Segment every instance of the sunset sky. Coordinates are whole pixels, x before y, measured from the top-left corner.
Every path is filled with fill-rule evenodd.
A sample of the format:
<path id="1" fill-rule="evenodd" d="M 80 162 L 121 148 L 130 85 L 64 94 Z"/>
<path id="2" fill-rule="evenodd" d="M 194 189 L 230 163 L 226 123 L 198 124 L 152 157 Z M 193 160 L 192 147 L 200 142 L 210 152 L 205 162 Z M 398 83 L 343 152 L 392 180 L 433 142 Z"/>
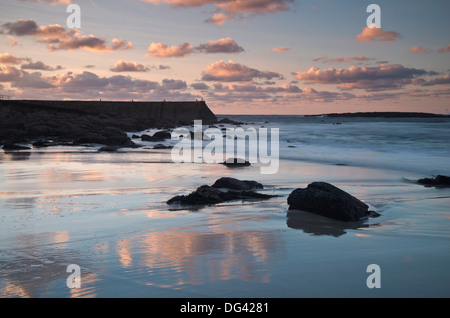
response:
<path id="1" fill-rule="evenodd" d="M 440 0 L 374 0 L 368 1 L 338 0 L 93 0 L 0 0 L 0 93 L 15 99 L 174 100 L 193 100 L 203 98 L 215 114 L 314 114 L 334 112 L 375 111 L 414 111 L 440 113 L 450 113 L 450 1 Z M 81 7 L 81 28 L 71 30 L 67 24 L 67 7 L 72 2 Z M 367 28 L 367 5 L 377 3 L 381 9 L 381 28 Z"/>

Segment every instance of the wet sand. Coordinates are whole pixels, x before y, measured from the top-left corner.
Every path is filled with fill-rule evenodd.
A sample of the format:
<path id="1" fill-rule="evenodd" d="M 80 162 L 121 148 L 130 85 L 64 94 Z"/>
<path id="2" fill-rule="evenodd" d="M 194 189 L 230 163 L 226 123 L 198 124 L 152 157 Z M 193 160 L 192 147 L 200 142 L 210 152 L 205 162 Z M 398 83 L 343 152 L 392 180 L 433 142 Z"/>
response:
<path id="1" fill-rule="evenodd" d="M 0 297 L 289 297 L 450 297 L 450 243 L 450 189 L 426 188 L 408 181 L 424 176 L 400 171 L 281 160 L 278 174 L 261 176 L 259 166 L 231 169 L 219 164 L 172 164 L 169 150 L 137 150 L 115 153 L 97 153 L 91 148 L 52 147 L 41 151 L 0 153 Z M 369 204 L 382 216 L 355 224 L 344 224 L 307 213 L 288 212 L 287 197 L 293 189 L 304 186 L 313 181 L 326 181 L 337 186 Z M 211 184 L 222 176 L 259 181 L 265 186 L 264 192 L 281 196 L 260 202 L 230 202 L 196 210 L 176 209 L 166 205 L 165 201 L 178 194 L 187 194 L 203 184 Z M 378 264 L 381 269 L 381 289 L 369 289 L 366 285 L 368 264 Z M 78 264 L 81 269 L 81 289 L 69 289 L 66 284 L 68 264 Z"/>

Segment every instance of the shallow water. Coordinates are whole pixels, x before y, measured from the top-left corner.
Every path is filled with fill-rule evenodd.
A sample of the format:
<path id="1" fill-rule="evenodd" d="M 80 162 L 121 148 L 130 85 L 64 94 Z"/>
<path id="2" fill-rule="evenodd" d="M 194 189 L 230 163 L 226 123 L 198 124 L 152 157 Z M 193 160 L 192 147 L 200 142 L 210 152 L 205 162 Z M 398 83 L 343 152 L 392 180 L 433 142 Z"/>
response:
<path id="1" fill-rule="evenodd" d="M 278 174 L 261 176 L 259 166 L 231 169 L 219 164 L 172 164 L 169 150 L 137 150 L 115 153 L 95 153 L 95 149 L 52 147 L 43 150 L 0 154 L 0 297 L 309 297 L 450 297 L 450 209 L 450 189 L 427 188 L 408 181 L 424 177 L 424 171 L 368 166 L 326 164 L 305 160 L 281 159 Z M 345 224 L 303 212 L 288 212 L 287 197 L 293 189 L 304 186 L 313 181 L 330 182 L 369 204 L 381 217 L 354 224 Z M 264 192 L 280 195 L 269 200 L 257 202 L 234 202 L 190 210 L 170 208 L 165 201 L 177 194 L 186 194 L 203 184 L 211 184 L 222 176 L 259 181 L 265 185 Z M 66 270 L 69 263 L 81 266 L 81 289 L 69 289 L 65 283 L 69 275 Z M 368 264 L 378 264 L 381 269 L 381 289 L 369 289 L 366 284 Z M 437 154 L 437 160 L 428 162 L 431 169 L 438 169 L 441 164 Z"/>

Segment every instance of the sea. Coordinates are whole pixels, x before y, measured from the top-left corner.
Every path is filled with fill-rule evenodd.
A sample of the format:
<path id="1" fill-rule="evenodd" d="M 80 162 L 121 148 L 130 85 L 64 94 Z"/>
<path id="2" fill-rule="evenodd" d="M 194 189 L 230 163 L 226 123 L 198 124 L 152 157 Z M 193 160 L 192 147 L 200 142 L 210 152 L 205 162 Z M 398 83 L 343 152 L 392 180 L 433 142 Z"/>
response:
<path id="1" fill-rule="evenodd" d="M 450 188 L 426 187 L 417 183 L 417 179 L 450 174 L 450 118 L 361 118 L 317 116 L 219 115 L 242 123 L 241 128 L 278 130 L 278 151 L 270 154 L 278 160 L 275 173 L 262 173 L 263 162 L 241 167 L 231 167 L 215 162 L 174 162 L 171 149 L 152 149 L 156 143 L 134 140 L 143 147 L 112 152 L 97 152 L 101 145 L 62 146 L 16 151 L 0 151 L 0 297 L 5 298 L 190 298 L 265 298 L 389 298 L 450 297 Z M 340 222 L 303 211 L 288 210 L 287 198 L 294 189 L 303 188 L 315 181 L 331 183 L 366 203 L 381 216 L 352 223 Z M 263 201 L 235 201 L 200 207 L 169 206 L 166 202 L 175 195 L 188 194 L 203 184 L 211 185 L 222 176 L 260 182 L 265 186 L 260 192 L 277 196 Z M 153 134 L 154 129 L 129 134 Z M 234 128 L 232 124 L 223 124 L 220 128 Z M 174 146 L 178 140 L 162 142 Z"/>

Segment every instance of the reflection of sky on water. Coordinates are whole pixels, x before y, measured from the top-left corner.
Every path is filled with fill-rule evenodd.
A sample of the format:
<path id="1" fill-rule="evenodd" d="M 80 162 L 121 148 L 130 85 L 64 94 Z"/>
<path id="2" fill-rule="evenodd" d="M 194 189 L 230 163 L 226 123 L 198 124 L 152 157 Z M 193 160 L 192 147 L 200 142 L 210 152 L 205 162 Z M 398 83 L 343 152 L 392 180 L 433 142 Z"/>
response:
<path id="1" fill-rule="evenodd" d="M 147 153 L 96 154 L 50 151 L 37 153 L 32 152 L 27 161 L 10 160 L 6 154 L 0 154 L 0 296 L 5 297 L 120 297 L 225 296 L 279 295 L 288 296 L 322 296 L 324 292 L 315 286 L 301 287 L 319 277 L 321 284 L 331 280 L 338 285 L 347 277 L 353 277 L 354 267 L 398 257 L 399 269 L 404 262 L 413 266 L 410 275 L 416 275 L 427 261 L 446 259 L 444 241 L 448 236 L 449 216 L 443 191 L 427 189 L 403 182 L 402 176 L 391 172 L 344 166 L 324 166 L 305 163 L 283 162 L 277 175 L 260 176 L 258 167 L 236 170 L 216 165 L 154 163 L 158 161 L 166 162 L 167 156 L 162 151 L 153 157 Z M 293 188 L 304 186 L 315 178 L 333 183 L 373 206 L 382 213 L 382 217 L 359 224 L 343 224 L 303 212 L 287 211 L 286 198 Z M 222 175 L 259 181 L 266 185 L 266 193 L 282 195 L 264 202 L 234 202 L 205 207 L 194 211 L 171 209 L 164 203 L 172 196 L 189 193 L 202 184 L 211 184 Z M 68 264 L 79 264 L 82 270 L 82 288 L 69 290 L 66 286 Z M 430 239 L 437 240 L 433 246 L 438 252 L 425 259 L 420 256 Z M 325 296 L 337 288 L 326 288 Z M 403 277 L 401 273 L 394 271 L 397 277 Z M 446 292 L 441 286 L 437 291 Z"/>

